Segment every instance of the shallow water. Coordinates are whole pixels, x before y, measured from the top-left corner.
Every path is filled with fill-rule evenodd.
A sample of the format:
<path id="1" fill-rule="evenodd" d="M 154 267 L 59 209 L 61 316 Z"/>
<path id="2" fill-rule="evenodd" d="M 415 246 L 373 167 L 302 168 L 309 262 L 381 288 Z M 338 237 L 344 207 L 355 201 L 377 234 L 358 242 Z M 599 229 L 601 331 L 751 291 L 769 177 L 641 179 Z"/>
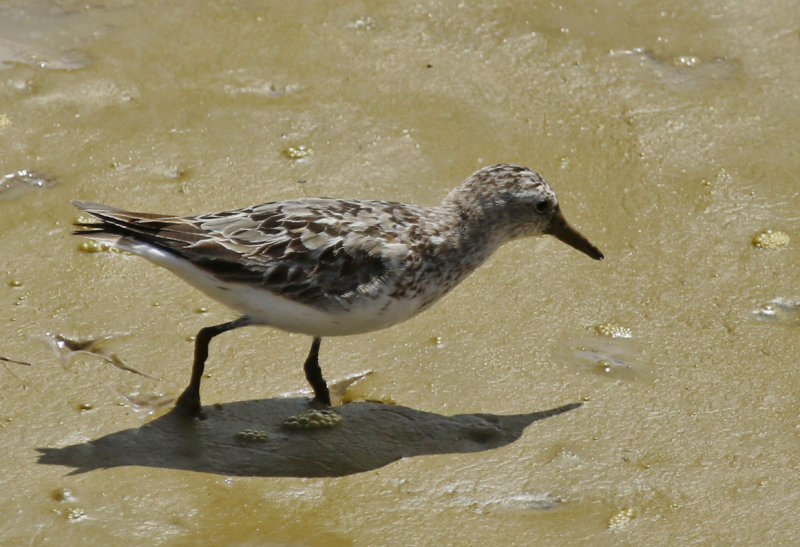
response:
<path id="1" fill-rule="evenodd" d="M 479 7 L 446 3 L 292 3 L 238 1 L 202 6 L 189 2 L 0 3 L 0 176 L 31 172 L 0 198 L 0 317 L 4 333 L 0 365 L 0 439 L 7 448 L 3 476 L 1 544 L 132 544 L 177 543 L 343 545 L 429 544 L 798 543 L 798 387 L 799 214 L 798 168 L 800 15 L 762 2 L 674 2 L 663 4 L 501 2 Z M 372 334 L 323 341 L 321 361 L 325 376 L 333 381 L 371 370 L 345 397 L 396 402 L 394 418 L 413 415 L 420 427 L 392 441 L 405 459 L 381 461 L 350 437 L 326 432 L 331 448 L 344 439 L 359 472 L 324 478 L 254 471 L 250 478 L 223 467 L 181 466 L 164 456 L 195 437 L 170 430 L 144 455 L 93 452 L 87 469 L 73 475 L 69 458 L 38 463 L 38 447 L 86 455 L 89 440 L 142 439 L 162 425 L 171 401 L 188 380 L 193 336 L 200 327 L 232 319 L 231 312 L 143 260 L 118 253 L 81 251 L 69 225 L 78 216 L 69 199 L 86 199 L 138 210 L 192 214 L 299 196 L 344 196 L 435 203 L 472 171 L 498 161 L 534 167 L 553 183 L 568 219 L 605 252 L 599 264 L 551 239 L 508 244 L 442 303 L 406 324 Z M 301 366 L 310 341 L 306 337 L 250 327 L 213 341 L 203 399 L 235 417 L 238 408 L 288 408 L 305 387 Z M 460 438 L 472 450 L 403 451 L 457 414 L 476 420 Z M 42 339 L 49 332 L 80 341 L 103 339 L 101 355 L 70 355 L 67 366 Z M 237 451 L 238 432 L 271 428 L 212 421 L 184 456 L 232 428 L 218 448 Z M 582 401 L 583 407 L 531 423 L 516 439 L 497 416 L 529 414 Z M 761 249 L 753 240 L 766 229 L 785 233 L 787 244 Z M 365 412 L 372 432 L 381 432 L 381 418 L 360 401 L 347 412 Z M 154 379 L 119 369 L 109 355 Z"/>

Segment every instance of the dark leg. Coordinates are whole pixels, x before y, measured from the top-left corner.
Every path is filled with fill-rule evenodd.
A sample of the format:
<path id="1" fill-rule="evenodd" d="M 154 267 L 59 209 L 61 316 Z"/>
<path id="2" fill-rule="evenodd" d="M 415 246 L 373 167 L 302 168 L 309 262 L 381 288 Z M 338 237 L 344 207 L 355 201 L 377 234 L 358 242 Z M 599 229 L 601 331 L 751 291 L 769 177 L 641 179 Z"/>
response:
<path id="1" fill-rule="evenodd" d="M 329 407 L 331 406 L 331 402 L 328 388 L 322 374 L 318 359 L 319 350 L 321 339 L 320 337 L 314 337 L 310 351 L 304 366 L 304 370 L 308 381 L 314 389 L 315 396 L 313 402 Z"/>
<path id="2" fill-rule="evenodd" d="M 240 318 L 233 321 L 201 329 L 196 336 L 194 360 L 190 383 L 177 400 L 176 405 L 176 411 L 191 417 L 202 418 L 200 398 L 200 385 L 205 364 L 208 354 L 208 347 L 212 338 L 227 331 L 250 324 L 246 318 Z"/>

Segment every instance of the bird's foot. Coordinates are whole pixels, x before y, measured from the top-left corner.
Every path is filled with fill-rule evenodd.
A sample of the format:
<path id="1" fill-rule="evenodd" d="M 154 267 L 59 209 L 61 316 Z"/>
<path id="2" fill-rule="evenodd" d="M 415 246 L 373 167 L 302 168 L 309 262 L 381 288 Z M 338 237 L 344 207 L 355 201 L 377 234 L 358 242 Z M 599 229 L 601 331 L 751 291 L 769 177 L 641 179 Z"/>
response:
<path id="1" fill-rule="evenodd" d="M 192 418 L 202 420 L 206 418 L 201 405 L 199 396 L 195 393 L 186 390 L 178 397 L 173 411 L 188 418 Z"/>
<path id="2" fill-rule="evenodd" d="M 319 398 L 315 396 L 314 398 L 309 400 L 308 404 L 309 408 L 313 409 L 322 410 L 326 410 L 331 409 L 332 405 L 329 397 L 327 399 Z"/>

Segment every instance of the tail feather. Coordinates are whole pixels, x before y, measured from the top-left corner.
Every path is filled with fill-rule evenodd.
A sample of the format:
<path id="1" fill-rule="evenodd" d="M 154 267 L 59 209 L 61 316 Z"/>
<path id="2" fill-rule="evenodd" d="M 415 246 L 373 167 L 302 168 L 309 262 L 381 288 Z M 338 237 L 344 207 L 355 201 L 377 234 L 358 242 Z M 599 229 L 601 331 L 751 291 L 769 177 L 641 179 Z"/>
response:
<path id="1" fill-rule="evenodd" d="M 114 236 L 151 244 L 171 251 L 175 251 L 197 241 L 202 238 L 202 233 L 192 224 L 169 215 L 133 212 L 100 204 L 76 200 L 71 202 L 75 207 L 93 217 L 99 222 L 75 222 L 74 226 L 80 228 L 72 234 L 87 237 L 101 237 L 112 240 Z"/>

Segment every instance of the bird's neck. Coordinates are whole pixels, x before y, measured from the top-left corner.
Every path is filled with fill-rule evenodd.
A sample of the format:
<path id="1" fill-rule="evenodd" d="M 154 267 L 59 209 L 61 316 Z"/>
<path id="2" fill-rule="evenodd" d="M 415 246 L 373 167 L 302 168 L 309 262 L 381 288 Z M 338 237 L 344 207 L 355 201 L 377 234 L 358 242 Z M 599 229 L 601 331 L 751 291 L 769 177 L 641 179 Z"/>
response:
<path id="1" fill-rule="evenodd" d="M 468 180 L 445 197 L 440 207 L 447 212 L 450 219 L 450 231 L 452 243 L 465 251 L 471 251 L 485 260 L 501 245 L 512 238 L 508 217 L 504 210 L 503 204 L 498 202 L 495 195 L 490 194 L 487 189 Z"/>

